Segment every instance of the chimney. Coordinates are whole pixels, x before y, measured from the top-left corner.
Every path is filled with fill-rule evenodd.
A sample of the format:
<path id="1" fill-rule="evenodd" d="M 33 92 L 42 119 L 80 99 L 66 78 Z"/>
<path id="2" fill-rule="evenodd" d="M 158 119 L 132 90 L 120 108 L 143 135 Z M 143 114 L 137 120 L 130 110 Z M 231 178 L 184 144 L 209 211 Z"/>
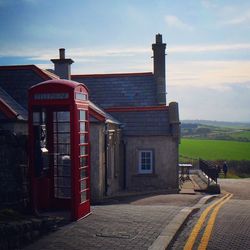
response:
<path id="1" fill-rule="evenodd" d="M 165 68 L 165 55 L 166 43 L 162 43 L 162 35 L 157 33 L 156 38 L 156 43 L 152 45 L 153 54 L 154 62 L 154 75 L 156 83 L 157 99 L 158 104 L 162 105 L 166 105 L 166 87 Z"/>
<path id="2" fill-rule="evenodd" d="M 59 76 L 62 79 L 66 79 L 70 80 L 71 78 L 71 64 L 75 62 L 71 59 L 66 59 L 65 56 L 65 50 L 64 48 L 60 48 L 59 51 L 59 59 L 51 59 L 51 60 L 54 64 L 54 68 L 55 74 Z"/>

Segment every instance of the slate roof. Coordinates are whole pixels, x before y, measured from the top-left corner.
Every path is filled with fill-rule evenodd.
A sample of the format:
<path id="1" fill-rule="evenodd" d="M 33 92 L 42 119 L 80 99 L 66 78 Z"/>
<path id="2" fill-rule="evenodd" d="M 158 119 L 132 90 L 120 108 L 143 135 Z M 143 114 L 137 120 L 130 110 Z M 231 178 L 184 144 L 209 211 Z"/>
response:
<path id="1" fill-rule="evenodd" d="M 28 113 L 26 109 L 25 109 L 19 104 L 5 91 L 1 88 L 0 89 L 0 99 L 9 107 L 16 113 L 16 119 L 21 120 L 27 120 L 28 118 Z M 1 118 L 3 118 L 3 113 L 2 116 Z"/>
<path id="2" fill-rule="evenodd" d="M 123 134 L 127 136 L 149 136 L 166 135 L 170 135 L 170 128 L 168 111 L 169 110 L 166 109 L 162 110 L 157 110 L 147 111 L 149 110 L 141 111 L 118 112 L 112 112 L 111 114 L 123 124 Z"/>
<path id="3" fill-rule="evenodd" d="M 141 106 L 157 106 L 156 93 L 156 86 L 153 75 L 150 71 L 145 73 L 128 73 L 114 74 L 92 75 L 72 75 L 71 78 L 76 81 L 84 83 L 88 88 L 91 101 L 95 103 L 103 108 L 116 107 L 132 106 L 136 107 Z"/>
<path id="4" fill-rule="evenodd" d="M 89 100 L 89 105 L 91 109 L 103 116 L 105 118 L 106 122 L 115 124 L 119 124 L 117 125 L 121 124 L 120 122 L 111 115 L 106 112 L 92 102 L 90 101 Z M 90 117 L 92 122 L 93 121 L 94 121 L 93 117 Z"/>
<path id="5" fill-rule="evenodd" d="M 124 135 L 131 136 L 170 135 L 170 130 L 168 112 L 167 108 L 160 110 L 147 110 L 139 111 L 131 110 L 127 112 L 114 111 L 109 113 L 108 109 L 118 107 L 154 107 L 158 106 L 156 98 L 156 86 L 153 74 L 150 71 L 145 73 L 130 73 L 95 75 L 72 75 L 72 80 L 85 84 L 89 90 L 89 97 L 91 101 L 91 108 L 104 117 L 106 121 L 124 125 Z M 1 94 L 4 95 L 10 106 L 25 119 L 27 118 L 27 113 L 25 114 L 28 102 L 28 89 L 32 86 L 43 81 L 58 78 L 53 73 L 40 69 L 33 65 L 25 65 L 21 66 L 0 66 L 0 82 Z"/>
<path id="6" fill-rule="evenodd" d="M 20 105 L 27 109 L 28 103 L 28 89 L 32 86 L 45 80 L 55 79 L 53 78 L 57 77 L 45 70 L 42 70 L 34 65 L 20 65 L 16 66 L 0 66 L 0 87 L 13 97 Z"/>

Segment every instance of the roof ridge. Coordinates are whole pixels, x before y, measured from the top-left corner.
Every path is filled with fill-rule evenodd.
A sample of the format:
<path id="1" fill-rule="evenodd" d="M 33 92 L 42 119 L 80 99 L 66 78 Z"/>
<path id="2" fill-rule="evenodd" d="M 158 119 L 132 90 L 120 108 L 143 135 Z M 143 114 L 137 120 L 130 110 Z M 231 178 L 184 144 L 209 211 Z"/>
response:
<path id="1" fill-rule="evenodd" d="M 93 74 L 72 74 L 71 76 L 75 78 L 82 78 L 80 77 L 89 78 L 97 78 L 101 77 L 99 78 L 106 77 L 114 77 L 121 76 L 119 77 L 128 76 L 150 76 L 154 74 L 151 72 L 138 72 L 132 73 L 134 72 L 127 73 L 123 72 L 125 73 L 115 73 Z"/>
<path id="2" fill-rule="evenodd" d="M 38 68 L 41 70 L 46 74 L 51 77 L 55 79 L 60 79 L 60 77 L 54 73 L 49 71 L 50 70 L 44 69 L 42 69 Z"/>
<path id="3" fill-rule="evenodd" d="M 0 70 L 15 70 L 19 69 L 24 70 L 32 70 L 38 74 L 39 76 L 45 80 L 55 79 L 55 75 L 54 77 L 51 72 L 48 73 L 48 71 L 44 70 L 33 64 L 28 64 L 30 65 L 10 65 L 0 66 Z"/>

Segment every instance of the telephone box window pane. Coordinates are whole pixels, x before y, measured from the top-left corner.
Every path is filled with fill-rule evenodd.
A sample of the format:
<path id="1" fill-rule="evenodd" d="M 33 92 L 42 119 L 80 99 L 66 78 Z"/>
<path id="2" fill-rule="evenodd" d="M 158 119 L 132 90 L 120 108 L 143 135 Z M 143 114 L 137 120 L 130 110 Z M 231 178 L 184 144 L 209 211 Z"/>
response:
<path id="1" fill-rule="evenodd" d="M 33 112 L 33 125 L 39 125 L 40 123 L 40 112 Z"/>
<path id="2" fill-rule="evenodd" d="M 84 190 L 87 188 L 86 180 L 81 180 L 81 188 L 80 186 L 82 192 Z"/>
<path id="3" fill-rule="evenodd" d="M 66 134 L 54 134 L 54 144 L 55 142 L 60 143 L 65 143 L 69 144 L 70 142 L 70 134 L 68 133 L 64 133 Z"/>
<path id="4" fill-rule="evenodd" d="M 83 178 L 88 177 L 87 168 L 81 168 L 80 170 L 80 174 L 81 178 Z"/>
<path id="5" fill-rule="evenodd" d="M 80 134 L 80 142 L 81 144 L 86 143 L 86 138 L 85 134 Z"/>
<path id="6" fill-rule="evenodd" d="M 87 166 L 88 162 L 87 161 L 87 157 L 81 157 L 80 160 L 80 166 L 82 167 Z"/>
<path id="7" fill-rule="evenodd" d="M 84 122 L 80 122 L 80 132 L 85 132 L 86 130 L 86 123 Z"/>
<path id="8" fill-rule="evenodd" d="M 59 177 L 55 177 L 54 180 L 56 183 L 56 187 L 65 188 L 70 188 L 71 186 L 71 178 Z"/>
<path id="9" fill-rule="evenodd" d="M 55 188 L 55 197 L 58 198 L 71 198 L 71 192 L 70 188 L 67 188 L 62 187 L 58 188 Z"/>
<path id="10" fill-rule="evenodd" d="M 62 132 L 66 133 L 70 132 L 70 123 L 54 123 L 54 130 L 58 132 Z"/>
<path id="11" fill-rule="evenodd" d="M 55 144 L 55 148 L 57 145 L 56 151 L 57 149 L 57 153 L 61 154 L 65 154 L 69 155 L 70 153 L 70 144 Z"/>
<path id="12" fill-rule="evenodd" d="M 88 113 L 84 110 L 80 110 L 80 120 L 82 121 L 86 120 L 86 113 Z"/>
<path id="13" fill-rule="evenodd" d="M 86 155 L 87 153 L 87 147 L 85 146 L 80 146 L 80 154 L 82 155 Z"/>
<path id="14" fill-rule="evenodd" d="M 56 176 L 62 177 L 61 176 L 65 177 L 69 177 L 71 176 L 71 172 L 70 168 L 64 165 L 58 165 L 57 170 Z"/>
<path id="15" fill-rule="evenodd" d="M 61 111 L 59 112 L 54 112 L 54 123 L 55 121 L 58 122 L 69 122 L 70 120 L 70 112 L 68 111 Z"/>
<path id="16" fill-rule="evenodd" d="M 87 200 L 86 191 L 82 191 L 84 192 L 81 192 L 81 202 L 83 202 Z"/>

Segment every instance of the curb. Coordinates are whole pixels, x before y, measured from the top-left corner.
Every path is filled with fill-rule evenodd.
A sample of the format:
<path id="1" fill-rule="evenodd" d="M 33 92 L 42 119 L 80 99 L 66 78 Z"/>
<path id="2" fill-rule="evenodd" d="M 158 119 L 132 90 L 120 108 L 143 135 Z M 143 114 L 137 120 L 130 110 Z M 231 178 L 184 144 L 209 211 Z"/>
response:
<path id="1" fill-rule="evenodd" d="M 161 233 L 158 237 L 148 249 L 151 250 L 166 250 L 175 239 L 177 235 L 180 231 L 185 223 L 186 223 L 190 216 L 200 210 L 201 207 L 208 202 L 218 196 L 219 195 L 208 195 L 206 196 L 201 198 L 197 203 L 197 204 L 191 207 L 187 207 L 182 209 L 170 222 L 163 230 Z"/>

